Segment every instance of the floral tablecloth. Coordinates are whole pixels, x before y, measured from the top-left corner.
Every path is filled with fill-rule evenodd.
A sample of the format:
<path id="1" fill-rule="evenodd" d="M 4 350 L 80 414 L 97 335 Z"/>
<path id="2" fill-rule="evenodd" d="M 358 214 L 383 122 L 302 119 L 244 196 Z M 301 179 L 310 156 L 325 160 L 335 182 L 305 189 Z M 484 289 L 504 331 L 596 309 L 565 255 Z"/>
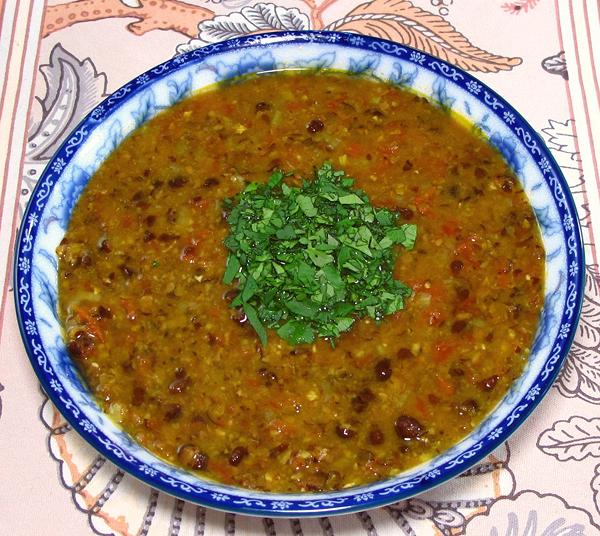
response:
<path id="1" fill-rule="evenodd" d="M 2 173 L 0 199 L 0 536 L 116 534 L 160 536 L 226 534 L 377 534 L 471 536 L 575 536 L 600 534 L 600 273 L 594 236 L 600 237 L 600 88 L 600 4 L 595 0 L 281 0 L 276 2 L 245 0 L 0 0 L 0 169 Z M 60 416 L 39 387 L 20 342 L 13 303 L 12 251 L 24 206 L 47 161 L 71 129 L 102 98 L 139 73 L 173 55 L 212 42 L 249 33 L 281 29 L 321 29 L 325 28 L 382 36 L 430 52 L 472 72 L 514 104 L 542 135 L 563 170 L 577 203 L 586 246 L 586 295 L 577 338 L 558 381 L 532 417 L 509 441 L 482 462 L 453 481 L 426 494 L 388 507 L 347 516 L 312 519 L 262 519 L 231 515 L 186 503 L 147 487 L 122 472 L 84 443 Z"/>

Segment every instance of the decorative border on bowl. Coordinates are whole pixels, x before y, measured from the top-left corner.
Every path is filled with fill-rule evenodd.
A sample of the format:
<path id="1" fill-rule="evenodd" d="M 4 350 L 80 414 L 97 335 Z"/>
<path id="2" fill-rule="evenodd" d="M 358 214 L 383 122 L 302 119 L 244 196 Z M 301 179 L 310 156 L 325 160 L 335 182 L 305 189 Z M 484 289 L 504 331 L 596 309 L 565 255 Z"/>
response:
<path id="1" fill-rule="evenodd" d="M 425 491 L 450 479 L 480 460 L 503 442 L 521 425 L 553 383 L 566 356 L 574 336 L 583 296 L 584 258 L 580 228 L 574 203 L 566 182 L 558 166 L 538 135 L 516 110 L 494 91 L 469 74 L 442 60 L 400 44 L 366 36 L 333 32 L 280 32 L 248 36 L 209 45 L 174 58 L 144 73 L 122 87 L 91 111 L 61 147 L 49 164 L 33 192 L 25 213 L 16 243 L 14 273 L 15 300 L 20 331 L 33 367 L 43 387 L 58 409 L 85 440 L 119 467 L 151 486 L 183 499 L 217 509 L 246 514 L 289 517 L 339 514 L 359 511 L 391 503 Z M 255 493 L 253 497 L 244 496 L 246 491 L 212 483 L 193 485 L 140 462 L 112 441 L 89 421 L 66 393 L 56 372 L 50 365 L 40 338 L 32 303 L 32 255 L 41 215 L 57 181 L 79 147 L 106 117 L 133 96 L 155 82 L 184 67 L 202 62 L 212 55 L 247 48 L 260 49 L 280 45 L 302 43 L 333 44 L 349 48 L 380 53 L 408 61 L 442 76 L 473 95 L 501 116 L 533 158 L 552 192 L 562 223 L 561 231 L 567 246 L 567 295 L 558 333 L 546 362 L 534 385 L 515 403 L 512 412 L 495 428 L 468 450 L 457 455 L 439 467 L 417 474 L 409 479 L 398 477 L 389 482 L 313 496 Z M 241 61 L 235 71 L 224 73 L 224 77 L 239 75 L 256 70 L 256 63 L 245 65 Z"/>

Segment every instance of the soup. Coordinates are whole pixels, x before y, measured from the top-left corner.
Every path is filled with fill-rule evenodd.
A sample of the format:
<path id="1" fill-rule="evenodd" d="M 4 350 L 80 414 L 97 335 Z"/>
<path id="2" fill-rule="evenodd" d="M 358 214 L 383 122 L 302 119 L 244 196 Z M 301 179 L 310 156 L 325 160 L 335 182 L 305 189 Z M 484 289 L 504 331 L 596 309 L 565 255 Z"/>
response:
<path id="1" fill-rule="evenodd" d="M 194 95 L 138 128 L 110 155 L 90 181 L 76 205 L 65 237 L 59 248 L 59 312 L 70 353 L 103 410 L 142 445 L 163 459 L 215 480 L 254 489 L 283 492 L 333 490 L 387 478 L 439 454 L 470 432 L 493 408 L 524 369 L 543 303 L 544 251 L 534 215 L 521 186 L 496 149 L 450 114 L 409 91 L 379 81 L 327 71 L 254 75 Z M 268 341 L 262 340 L 242 309 L 230 306 L 238 290 L 223 281 L 231 250 L 224 243 L 232 231 L 230 211 L 250 183 L 264 184 L 277 169 L 289 174 L 284 181 L 294 188 L 311 181 L 323 164 L 345 171 L 376 209 L 395 214 L 397 226 L 416 226 L 418 236 L 411 250 L 395 251 L 392 275 L 408 287 L 402 307 L 386 315 L 356 315 L 338 337 L 314 337 L 294 345 L 268 328 Z"/>

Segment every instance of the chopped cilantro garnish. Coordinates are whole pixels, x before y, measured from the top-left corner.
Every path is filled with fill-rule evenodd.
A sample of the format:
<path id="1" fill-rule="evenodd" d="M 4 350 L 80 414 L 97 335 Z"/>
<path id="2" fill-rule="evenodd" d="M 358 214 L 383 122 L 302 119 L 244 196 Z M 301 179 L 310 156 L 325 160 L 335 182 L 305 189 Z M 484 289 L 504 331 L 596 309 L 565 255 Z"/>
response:
<path id="1" fill-rule="evenodd" d="M 240 291 L 230 306 L 242 308 L 263 344 L 267 342 L 266 327 L 276 329 L 278 334 L 291 344 L 311 343 L 317 336 L 334 340 L 343 332 L 349 330 L 356 319 L 366 316 L 379 320 L 402 309 L 405 300 L 412 293 L 407 286 L 392 277 L 398 244 L 412 250 L 416 237 L 416 226 L 408 224 L 397 225 L 397 214 L 387 209 L 373 207 L 364 191 L 352 188 L 354 180 L 325 163 L 316 173 L 313 181 L 304 181 L 301 187 L 291 187 L 284 182 L 285 176 L 281 171 L 274 172 L 266 184 L 251 183 L 236 197 L 225 201 L 231 211 L 227 219 L 231 232 L 224 242 L 229 251 L 223 282 L 230 284 L 237 279 Z"/>

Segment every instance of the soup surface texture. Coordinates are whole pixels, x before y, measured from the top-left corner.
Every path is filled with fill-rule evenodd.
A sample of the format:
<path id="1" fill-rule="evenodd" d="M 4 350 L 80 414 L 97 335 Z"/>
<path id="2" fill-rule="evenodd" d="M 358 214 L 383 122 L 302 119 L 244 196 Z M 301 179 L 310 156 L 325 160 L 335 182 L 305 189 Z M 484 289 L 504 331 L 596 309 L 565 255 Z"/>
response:
<path id="1" fill-rule="evenodd" d="M 447 113 L 406 90 L 376 81 L 334 72 L 258 75 L 195 95 L 164 112 L 131 134 L 94 174 L 74 210 L 67 234 L 59 247 L 59 308 L 69 350 L 102 408 L 143 446 L 165 459 L 222 482 L 261 490 L 294 492 L 338 489 L 387 478 L 437 455 L 468 433 L 497 403 L 520 373 L 529 353 L 543 301 L 544 252 L 534 215 L 516 178 L 495 148 Z M 324 339 L 292 346 L 271 330 L 265 346 L 241 313 L 230 306 L 233 286 L 223 283 L 228 250 L 223 243 L 229 232 L 222 201 L 241 192 L 249 182 L 265 183 L 275 168 L 291 173 L 290 185 L 309 178 L 325 161 L 348 174 L 376 207 L 385 207 L 399 214 L 398 224 L 416 224 L 419 233 L 413 250 L 399 250 L 393 275 L 413 290 L 403 309 L 379 322 L 365 316 L 333 344 Z"/>

